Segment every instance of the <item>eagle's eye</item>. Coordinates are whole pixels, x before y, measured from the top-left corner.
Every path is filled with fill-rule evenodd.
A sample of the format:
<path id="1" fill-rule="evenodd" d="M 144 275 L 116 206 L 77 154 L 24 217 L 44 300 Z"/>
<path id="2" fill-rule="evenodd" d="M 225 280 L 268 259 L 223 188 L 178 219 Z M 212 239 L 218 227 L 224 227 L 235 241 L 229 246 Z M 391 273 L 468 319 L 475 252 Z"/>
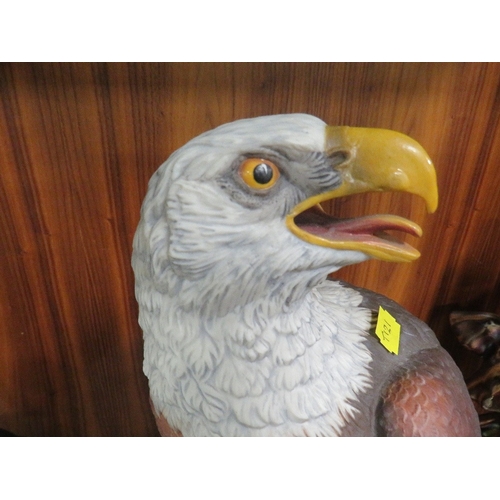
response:
<path id="1" fill-rule="evenodd" d="M 280 175 L 278 168 L 275 164 L 268 160 L 257 158 L 249 158 L 242 163 L 239 169 L 239 174 L 247 185 L 252 188 L 260 190 L 272 187 L 276 182 Z"/>

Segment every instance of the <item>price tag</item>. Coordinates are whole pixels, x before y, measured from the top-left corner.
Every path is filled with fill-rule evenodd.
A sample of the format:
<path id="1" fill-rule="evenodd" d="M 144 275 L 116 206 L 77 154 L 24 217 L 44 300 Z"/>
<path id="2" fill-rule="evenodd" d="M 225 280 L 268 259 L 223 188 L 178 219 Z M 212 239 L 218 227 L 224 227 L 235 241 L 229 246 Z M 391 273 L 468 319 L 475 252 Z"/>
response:
<path id="1" fill-rule="evenodd" d="M 398 356 L 400 340 L 400 325 L 392 315 L 380 306 L 379 309 L 379 313 L 375 333 L 380 340 L 381 344 L 390 352 Z"/>

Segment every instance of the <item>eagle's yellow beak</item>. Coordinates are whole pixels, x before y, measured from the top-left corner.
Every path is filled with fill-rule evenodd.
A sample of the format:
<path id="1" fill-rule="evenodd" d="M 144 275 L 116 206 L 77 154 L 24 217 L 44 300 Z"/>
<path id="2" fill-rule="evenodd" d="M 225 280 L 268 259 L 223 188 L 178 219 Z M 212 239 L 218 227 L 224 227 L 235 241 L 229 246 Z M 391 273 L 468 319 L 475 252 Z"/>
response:
<path id="1" fill-rule="evenodd" d="M 290 230 L 298 237 L 309 243 L 337 249 L 356 250 L 382 260 L 398 262 L 409 262 L 419 257 L 420 253 L 408 244 L 396 241 L 382 231 L 395 229 L 420 237 L 421 231 L 418 225 L 400 217 L 390 215 L 372 216 L 340 221 L 330 218 L 313 208 L 323 201 L 352 194 L 373 191 L 402 191 L 418 195 L 424 199 L 430 212 L 436 211 L 438 200 L 436 174 L 431 160 L 421 145 L 406 135 L 389 130 L 365 128 L 339 127 L 328 126 L 326 130 L 326 139 L 325 150 L 327 155 L 340 157 L 343 161 L 335 167 L 341 173 L 342 183 L 338 188 L 309 198 L 297 205 L 287 217 L 286 223 Z"/>

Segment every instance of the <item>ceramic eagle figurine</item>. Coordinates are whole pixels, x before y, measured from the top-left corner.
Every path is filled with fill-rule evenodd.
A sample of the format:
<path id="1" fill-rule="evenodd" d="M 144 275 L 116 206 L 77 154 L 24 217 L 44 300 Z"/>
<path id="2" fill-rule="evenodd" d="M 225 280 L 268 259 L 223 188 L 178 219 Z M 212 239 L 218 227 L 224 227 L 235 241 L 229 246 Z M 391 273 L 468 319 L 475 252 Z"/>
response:
<path id="1" fill-rule="evenodd" d="M 396 230 L 418 236 L 422 233 L 417 224 L 393 215 L 373 215 L 340 221 L 324 213 L 320 202 L 360 192 L 386 190 L 405 191 L 423 197 L 432 212 L 437 206 L 436 175 L 431 161 L 419 143 L 402 134 L 388 130 L 329 126 L 316 117 L 300 113 L 245 119 L 226 124 L 198 136 L 172 154 L 151 178 L 133 245 L 132 263 L 135 275 L 140 324 L 144 335 L 144 371 L 149 380 L 150 400 L 161 436 L 480 436 L 479 421 L 460 371 L 429 328 L 387 297 L 328 278 L 330 274 L 345 266 L 373 258 L 394 262 L 407 262 L 419 257 L 418 251 L 385 232 Z M 389 351 L 373 333 L 373 322 L 381 306 L 401 326 L 397 353 Z"/>

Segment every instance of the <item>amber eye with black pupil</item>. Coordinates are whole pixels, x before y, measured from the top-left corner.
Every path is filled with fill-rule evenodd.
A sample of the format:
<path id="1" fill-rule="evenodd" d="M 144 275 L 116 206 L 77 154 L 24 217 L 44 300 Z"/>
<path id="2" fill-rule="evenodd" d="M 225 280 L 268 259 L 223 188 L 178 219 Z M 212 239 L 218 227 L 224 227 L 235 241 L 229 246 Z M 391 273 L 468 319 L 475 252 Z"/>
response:
<path id="1" fill-rule="evenodd" d="M 279 177 L 279 171 L 275 164 L 268 160 L 256 158 L 249 158 L 242 163 L 239 169 L 239 172 L 241 177 L 247 185 L 254 189 L 260 190 L 269 188 L 275 184 Z"/>

